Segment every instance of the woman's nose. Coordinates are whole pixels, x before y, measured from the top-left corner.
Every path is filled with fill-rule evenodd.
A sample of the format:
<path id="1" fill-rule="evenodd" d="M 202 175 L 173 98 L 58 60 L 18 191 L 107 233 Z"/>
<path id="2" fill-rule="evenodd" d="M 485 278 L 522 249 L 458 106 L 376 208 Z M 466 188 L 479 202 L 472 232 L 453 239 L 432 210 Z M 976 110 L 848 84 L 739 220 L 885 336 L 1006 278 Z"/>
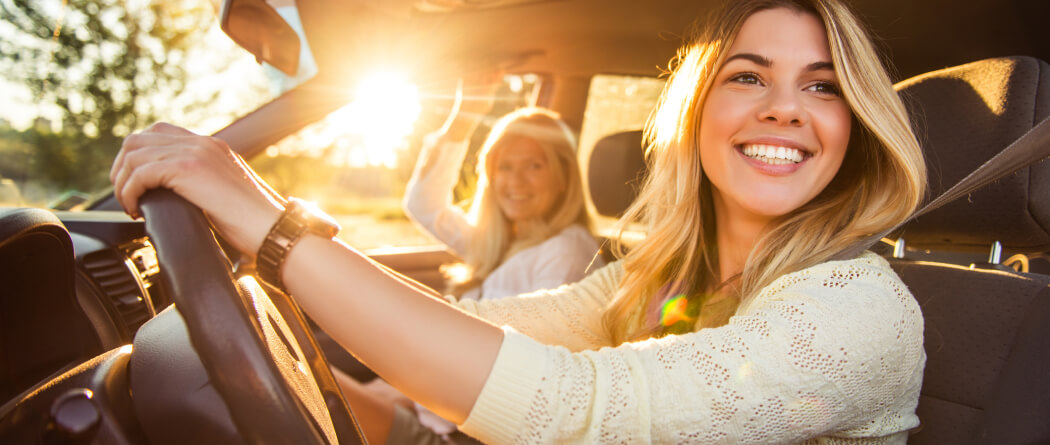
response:
<path id="1" fill-rule="evenodd" d="M 525 184 L 528 183 L 528 169 L 524 167 L 516 168 L 514 172 L 514 178 L 517 183 Z"/>
<path id="2" fill-rule="evenodd" d="M 782 88 L 772 87 L 761 105 L 758 118 L 765 122 L 781 125 L 801 126 L 808 121 L 806 111 L 799 92 L 789 88 Z"/>
<path id="3" fill-rule="evenodd" d="M 525 182 L 525 169 L 517 167 L 509 169 L 503 173 L 504 177 L 504 181 L 511 185 L 516 185 L 521 184 Z"/>

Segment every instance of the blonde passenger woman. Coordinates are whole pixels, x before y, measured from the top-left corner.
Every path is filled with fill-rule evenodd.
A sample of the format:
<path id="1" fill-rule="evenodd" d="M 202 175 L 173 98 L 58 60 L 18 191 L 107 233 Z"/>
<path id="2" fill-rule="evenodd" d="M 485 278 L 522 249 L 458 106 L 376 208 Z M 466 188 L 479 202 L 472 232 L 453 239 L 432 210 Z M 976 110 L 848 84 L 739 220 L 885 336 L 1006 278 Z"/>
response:
<path id="1" fill-rule="evenodd" d="M 570 127 L 554 111 L 536 107 L 522 108 L 503 116 L 494 123 L 478 154 L 476 190 L 467 211 L 453 202 L 453 190 L 459 179 L 470 140 L 483 116 L 492 106 L 494 89 L 472 84 L 470 90 L 491 90 L 478 96 L 464 97 L 462 86 L 449 119 L 439 130 L 427 136 L 419 161 L 406 188 L 404 208 L 410 218 L 461 257 L 463 262 L 445 268 L 451 285 L 446 290 L 458 299 L 497 299 L 560 286 L 578 281 L 588 273 L 603 265 L 584 204 L 582 185 L 576 154 L 576 137 Z M 370 397 L 399 410 L 413 408 L 421 426 L 420 434 L 438 442 L 456 430 L 454 425 L 404 397 L 379 378 L 362 387 L 337 370 L 337 378 L 350 402 Z"/>
<path id="2" fill-rule="evenodd" d="M 638 200 L 622 221 L 646 224 L 648 236 L 616 262 L 569 286 L 519 297 L 448 304 L 378 270 L 352 249 L 320 236 L 306 236 L 288 254 L 281 276 L 293 296 L 319 324 L 406 395 L 460 425 L 461 430 L 488 443 L 808 443 L 903 444 L 919 420 L 915 414 L 925 361 L 922 317 L 918 304 L 885 260 L 869 252 L 839 259 L 838 254 L 865 236 L 892 227 L 912 213 L 925 193 L 924 161 L 904 108 L 861 23 L 841 0 L 742 0 L 730 2 L 674 60 L 672 74 L 647 129 L 649 177 Z M 245 169 L 228 161 L 198 174 L 171 165 L 184 143 L 195 143 L 227 157 L 228 149 L 214 140 L 186 133 L 170 148 L 162 141 L 177 129 L 161 125 L 127 140 L 113 170 L 118 199 L 135 215 L 141 190 L 163 184 L 202 206 L 225 236 L 244 253 L 255 252 L 282 211 L 279 199 L 262 192 Z M 405 443 L 406 421 L 358 405 L 371 443 Z M 222 203 L 243 202 L 233 210 Z"/>
<path id="3" fill-rule="evenodd" d="M 584 204 L 582 185 L 576 155 L 576 138 L 569 126 L 553 111 L 533 107 L 520 109 L 502 117 L 493 126 L 478 155 L 476 191 L 467 212 L 453 202 L 453 192 L 467 152 L 469 140 L 480 120 L 480 113 L 488 109 L 491 99 L 481 98 L 468 111 L 455 107 L 449 122 L 428 138 L 406 191 L 404 206 L 407 215 L 462 258 L 458 274 L 449 274 L 453 285 L 450 289 L 457 297 L 476 300 L 507 297 L 541 289 L 550 289 L 580 280 L 589 271 L 603 265 Z"/>

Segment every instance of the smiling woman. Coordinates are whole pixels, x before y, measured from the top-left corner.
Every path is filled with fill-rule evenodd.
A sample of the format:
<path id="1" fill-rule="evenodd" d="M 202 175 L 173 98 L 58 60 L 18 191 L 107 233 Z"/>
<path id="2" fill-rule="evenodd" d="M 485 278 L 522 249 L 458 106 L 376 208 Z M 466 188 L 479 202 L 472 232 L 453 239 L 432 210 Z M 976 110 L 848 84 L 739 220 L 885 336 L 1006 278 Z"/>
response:
<path id="1" fill-rule="evenodd" d="M 590 218 L 584 207 L 582 185 L 575 152 L 576 136 L 555 112 L 528 106 L 501 117 L 486 138 L 479 155 L 477 187 L 468 212 L 453 204 L 451 190 L 466 149 L 463 139 L 473 131 L 478 122 L 472 112 L 460 109 L 449 117 L 449 122 L 430 137 L 406 191 L 405 208 L 413 220 L 459 255 L 469 270 L 469 280 L 452 283 L 451 293 L 463 299 L 491 299 L 507 297 L 538 289 L 548 289 L 579 280 L 594 266 L 604 264 L 600 259 L 594 261 L 598 248 L 591 234 Z M 489 104 L 476 105 L 486 109 Z"/>
<path id="2" fill-rule="evenodd" d="M 281 198 L 264 194 L 236 155 L 265 170 L 274 184 L 339 215 L 345 242 L 307 234 L 285 250 L 270 237 L 267 262 L 286 251 L 282 281 L 307 314 L 394 386 L 487 443 L 969 443 L 1047 443 L 1050 384 L 1041 344 L 1047 324 L 1047 223 L 1048 164 L 1033 166 L 907 226 L 895 252 L 827 255 L 857 234 L 884 230 L 917 195 L 914 140 L 875 53 L 897 63 L 900 78 L 988 57 L 1023 54 L 1043 59 L 997 58 L 918 76 L 897 86 L 931 161 L 932 197 L 1050 114 L 1050 29 L 1039 20 L 1050 16 L 1047 0 L 792 0 L 354 1 L 295 0 L 316 58 L 318 75 L 271 101 L 265 87 L 233 104 L 256 109 L 227 125 L 214 107 L 227 103 L 206 93 L 221 85 L 226 95 L 247 83 L 236 69 L 171 52 L 153 60 L 203 72 L 210 81 L 230 72 L 234 84 L 185 84 L 189 93 L 207 98 L 204 117 L 220 116 L 193 135 L 162 124 L 126 139 L 127 151 L 114 170 L 119 199 L 133 209 L 136 188 L 162 169 L 169 185 L 204 208 L 218 230 L 171 217 L 174 206 L 155 201 L 145 223 L 106 210 L 48 216 L 49 233 L 73 243 L 28 263 L 21 248 L 0 256 L 10 280 L 0 279 L 0 375 L 26 376 L 0 392 L 0 443 L 61 442 L 66 410 L 98 407 L 98 426 L 73 442 L 142 443 L 333 442 L 325 431 L 268 435 L 285 419 L 305 420 L 305 430 L 333 423 L 342 444 L 357 436 L 319 355 L 309 366 L 326 401 L 308 394 L 275 403 L 269 388 L 300 388 L 302 374 L 271 387 L 262 370 L 288 369 L 287 353 L 310 357 L 306 339 L 280 326 L 298 320 L 292 300 L 270 293 L 283 315 L 210 312 L 208 303 L 225 301 L 230 309 L 265 306 L 252 277 L 230 280 L 253 257 L 275 221 L 311 220 L 301 204 L 282 211 Z M 352 167 L 346 154 L 330 162 L 326 154 L 364 145 L 364 135 L 347 135 L 345 145 L 319 143 L 316 156 L 268 146 L 350 102 L 356 82 L 372 66 L 403 68 L 426 101 L 431 80 L 465 76 L 479 67 L 521 76 L 525 94 L 506 78 L 495 96 L 513 98 L 514 106 L 498 101 L 481 126 L 523 104 L 551 109 L 581 135 L 579 157 L 592 181 L 596 208 L 618 218 L 637 196 L 639 167 L 652 176 L 629 220 L 639 235 L 624 258 L 571 286 L 490 301 L 446 301 L 429 297 L 410 280 L 442 289 L 441 265 L 457 260 L 403 219 L 399 199 L 422 136 L 413 130 L 390 169 L 380 155 L 373 166 Z M 45 182 L 50 174 L 97 176 L 104 168 L 87 161 L 91 150 L 77 134 L 50 144 L 73 126 L 53 120 L 20 146 L 6 145 L 0 155 L 0 198 L 19 200 L 22 177 Z M 112 31 L 117 45 L 142 43 L 120 34 L 153 11 L 138 8 L 163 3 L 168 18 L 195 0 L 78 1 L 67 7 L 111 11 L 100 27 L 68 12 L 58 37 L 93 45 Z M 812 199 L 789 211 L 822 181 L 777 184 L 782 179 L 813 174 L 831 145 L 823 107 L 843 103 L 852 114 L 839 172 Z M 0 33 L 18 21 L 50 43 L 55 16 L 27 22 L 19 7 L 57 11 L 63 2 L 1 1 Z M 278 328 L 274 354 L 222 366 L 202 345 L 232 345 L 235 338 L 257 344 Z M 722 265 L 732 263 L 743 222 L 775 216 L 745 261 L 743 274 L 724 282 Z M 455 205 L 477 189 L 470 185 L 483 127 L 462 148 L 449 182 Z M 95 52 L 55 51 L 76 67 L 48 65 L 57 82 L 76 78 Z M 753 29 L 744 23 L 771 11 L 785 18 L 764 27 L 773 37 L 742 49 Z M 981 263 L 995 241 L 994 256 L 1027 255 L 1024 275 Z M 25 172 L 8 182 L 7 173 L 51 156 L 69 156 L 71 168 Z M 101 345 L 71 355 L 26 339 L 65 345 L 97 339 Z M 776 45 L 777 29 L 824 39 L 796 39 L 789 54 Z M 872 50 L 856 17 L 870 18 L 880 51 Z M 509 204 L 528 204 L 536 192 L 508 187 Z M 690 21 L 702 16 L 696 36 L 673 58 Z M 234 336 L 211 330 L 240 324 L 265 330 Z M 15 57 L 0 57 L 0 77 L 33 73 L 7 66 Z M 542 73 L 542 86 L 529 92 L 526 73 Z M 0 38 L 0 51 L 21 50 L 18 39 Z M 643 141 L 641 128 L 652 109 L 660 112 Z M 740 176 L 783 201 L 758 196 Z M 78 89 L 113 88 L 109 77 Z M 427 244 L 379 252 L 376 245 Z M 66 323 L 59 312 L 79 314 L 82 323 Z M 378 412 L 354 404 L 359 420 Z M 251 55 L 236 64 L 260 72 Z M 19 209 L 14 214 L 51 215 L 42 209 Z M 70 100 L 87 110 L 101 102 Z M 193 208 L 178 213 L 206 222 Z M 7 234 L 25 225 L 8 221 Z M 182 86 L 156 84 L 167 93 Z M 101 96 L 124 99 L 116 89 Z"/>
<path id="3" fill-rule="evenodd" d="M 225 239 L 243 253 L 282 251 L 277 278 L 321 327 L 401 392 L 485 442 L 514 443 L 524 437 L 537 442 L 684 442 L 819 443 L 847 438 L 852 443 L 906 443 L 908 431 L 918 425 L 916 411 L 925 360 L 922 316 L 916 301 L 885 260 L 869 251 L 836 260 L 841 251 L 905 220 L 920 202 L 925 187 L 923 158 L 904 109 L 863 28 L 839 0 L 752 0 L 733 2 L 683 52 L 654 116 L 672 116 L 671 125 L 649 126 L 650 177 L 623 222 L 642 221 L 648 236 L 615 262 L 570 285 L 524 295 L 479 300 L 443 300 L 317 230 L 281 247 L 272 235 L 303 216 L 255 179 L 220 141 L 161 125 L 128 138 L 111 172 L 119 199 L 134 213 L 143 189 L 159 185 L 171 188 L 204 210 Z M 754 209 L 735 201 L 748 196 L 750 184 L 730 178 L 740 174 L 788 202 L 761 201 Z M 404 416 L 364 425 L 370 439 L 382 441 L 388 431 L 405 431 Z M 802 152 L 801 165 L 771 165 L 770 146 Z M 725 117 L 709 117 L 708 101 L 727 107 Z M 788 47 L 775 37 L 783 34 L 802 35 Z M 746 145 L 763 150 L 758 159 L 743 154 Z M 496 131 L 486 147 L 496 147 L 504 132 Z M 724 168 L 725 178 L 707 173 Z M 200 168 L 180 169 L 187 161 Z"/>

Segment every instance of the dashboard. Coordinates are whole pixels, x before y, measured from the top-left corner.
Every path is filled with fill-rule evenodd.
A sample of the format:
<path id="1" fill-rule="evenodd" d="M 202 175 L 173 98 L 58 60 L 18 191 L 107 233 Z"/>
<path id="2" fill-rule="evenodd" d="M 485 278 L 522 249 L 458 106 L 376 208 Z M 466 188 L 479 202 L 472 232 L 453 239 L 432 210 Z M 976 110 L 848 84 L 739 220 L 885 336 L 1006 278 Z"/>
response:
<path id="1" fill-rule="evenodd" d="M 56 212 L 71 235 L 76 263 L 78 302 L 94 325 L 107 349 L 130 343 L 139 327 L 171 303 L 158 282 L 159 267 L 156 252 L 145 233 L 145 223 L 129 219 L 123 212 L 108 211 Z"/>
<path id="2" fill-rule="evenodd" d="M 155 250 L 146 236 L 144 224 L 116 211 L 57 212 L 28 208 L 2 208 L 0 212 L 0 339 L 0 400 L 10 400 L 54 376 L 103 353 L 130 343 L 139 327 L 171 303 L 158 281 L 160 271 Z"/>

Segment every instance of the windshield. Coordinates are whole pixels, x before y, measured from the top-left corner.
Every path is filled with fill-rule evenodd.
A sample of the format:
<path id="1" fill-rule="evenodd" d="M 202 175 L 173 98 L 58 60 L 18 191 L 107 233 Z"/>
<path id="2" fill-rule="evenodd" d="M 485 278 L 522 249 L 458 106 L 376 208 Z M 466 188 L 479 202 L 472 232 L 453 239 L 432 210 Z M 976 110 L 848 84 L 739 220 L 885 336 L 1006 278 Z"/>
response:
<path id="1" fill-rule="evenodd" d="M 108 171 L 124 137 L 158 120 L 173 123 L 203 134 L 211 134 L 281 93 L 281 79 L 230 40 L 219 28 L 219 2 L 208 0 L 97 2 L 68 2 L 64 1 L 18 2 L 0 0 L 4 19 L 0 24 L 0 88 L 6 104 L 0 108 L 0 206 L 32 206 L 76 210 L 110 189 Z"/>

